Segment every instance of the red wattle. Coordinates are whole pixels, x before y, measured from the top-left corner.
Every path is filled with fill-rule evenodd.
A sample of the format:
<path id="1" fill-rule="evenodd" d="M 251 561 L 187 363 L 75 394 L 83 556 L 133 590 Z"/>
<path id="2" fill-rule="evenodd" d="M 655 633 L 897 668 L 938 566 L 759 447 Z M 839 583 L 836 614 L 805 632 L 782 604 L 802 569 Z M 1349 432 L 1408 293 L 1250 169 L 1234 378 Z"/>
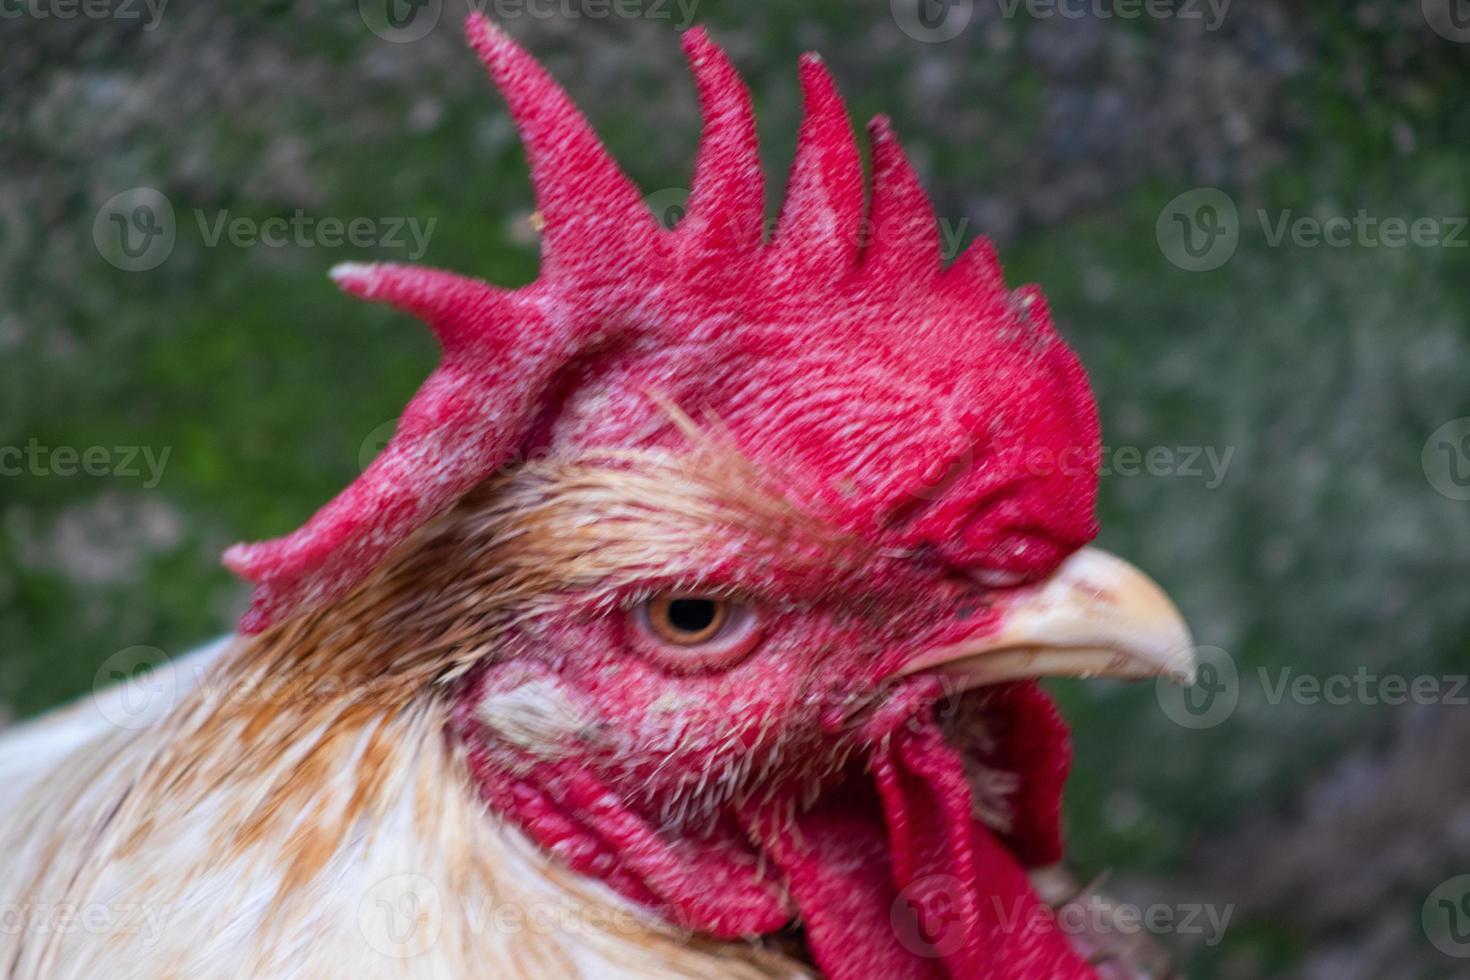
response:
<path id="1" fill-rule="evenodd" d="M 1072 949 L 1047 906 L 1032 891 L 1022 859 L 974 817 L 972 796 L 960 751 L 949 744 L 936 724 L 904 726 L 870 757 L 871 783 L 856 773 L 803 812 L 791 796 L 778 796 L 749 809 L 741 816 L 753 840 L 785 876 L 802 921 L 813 960 L 831 980 L 986 978 L 990 980 L 1093 980 L 1096 974 Z M 1048 711 L 1028 734 L 1035 744 L 1006 746 L 1007 751 L 1029 754 L 1055 742 Z M 1046 697 L 1020 690 L 1004 696 L 1018 705 Z M 1037 830 L 1038 841 L 1057 836 L 1054 828 Z M 1055 814 L 1055 800 L 1042 807 Z"/>
<path id="2" fill-rule="evenodd" d="M 937 728 L 928 727 L 897 732 L 886 750 L 875 754 L 873 768 L 887 823 L 894 882 L 912 928 L 909 945 L 919 947 L 919 954 L 939 957 L 952 978 L 980 977 L 1010 980 L 1086 980 L 1096 974 L 1075 952 L 1046 907 L 1032 890 L 1023 864 L 993 833 L 974 818 L 972 796 L 960 753 L 946 742 Z M 905 913 L 902 906 L 895 906 L 896 928 Z"/>
<path id="3" fill-rule="evenodd" d="M 939 961 L 918 956 L 901 942 L 900 931 L 894 928 L 892 911 L 895 899 L 887 841 L 874 799 L 855 793 L 835 793 L 811 810 L 793 817 L 785 799 L 745 814 L 748 830 L 770 860 L 783 870 L 804 926 L 809 953 L 828 980 L 943 980 L 948 976 Z"/>
<path id="4" fill-rule="evenodd" d="M 477 737 L 470 713 L 461 713 L 472 768 L 487 802 L 560 860 L 688 928 L 721 940 L 773 933 L 798 919 L 812 960 L 829 980 L 961 980 L 1095 980 L 1096 972 L 1076 954 L 1050 909 L 1031 890 L 1026 868 L 1055 861 L 1060 851 L 1060 795 L 1069 757 L 1066 729 L 1048 696 L 1032 683 L 1020 683 L 985 691 L 983 709 L 989 730 L 983 762 L 1021 775 L 1021 788 L 1011 799 L 1017 832 L 1000 836 L 977 819 L 964 756 L 935 720 L 901 723 L 871 749 L 865 769 L 857 764 L 813 802 L 802 800 L 801 785 L 772 786 L 697 838 L 659 828 L 578 762 L 522 759 L 510 768 Z"/>

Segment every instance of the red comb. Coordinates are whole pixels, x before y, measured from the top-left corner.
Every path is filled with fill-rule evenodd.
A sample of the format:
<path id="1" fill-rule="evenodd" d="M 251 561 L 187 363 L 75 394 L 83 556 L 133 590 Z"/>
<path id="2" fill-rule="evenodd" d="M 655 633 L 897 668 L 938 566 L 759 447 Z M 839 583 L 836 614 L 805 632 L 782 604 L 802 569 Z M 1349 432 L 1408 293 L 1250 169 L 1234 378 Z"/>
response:
<path id="1" fill-rule="evenodd" d="M 525 144 L 543 230 L 541 276 L 524 289 L 504 290 L 456 274 L 394 264 L 340 265 L 332 275 L 347 292 L 409 312 L 428 323 L 442 346 L 442 361 L 407 407 L 393 439 L 362 476 L 288 537 L 229 548 L 224 563 L 257 587 L 240 629 L 252 633 L 346 594 L 409 535 L 535 441 L 609 446 L 653 441 L 661 418 L 646 396 L 653 389 L 689 409 L 707 409 L 746 434 L 741 447 L 758 455 L 764 444 L 792 459 L 791 445 L 823 446 L 813 485 L 859 464 L 896 482 L 992 422 L 978 417 L 988 398 L 976 371 L 1019 370 L 1074 390 L 1064 399 L 1038 390 L 1031 415 L 1058 401 L 1086 416 L 1056 437 L 1067 445 L 1097 438 L 1084 380 L 1040 310 L 1027 316 L 1014 310 L 989 245 L 980 243 L 943 273 L 931 206 L 884 119 L 874 120 L 871 226 L 864 232 L 861 161 L 841 98 L 820 59 L 806 55 L 799 68 L 805 108 L 786 200 L 771 242 L 763 245 L 763 190 L 750 97 L 725 55 L 697 28 L 683 37 L 705 120 L 686 217 L 672 231 L 663 230 L 570 99 L 530 55 L 480 15 L 469 16 L 468 38 L 503 94 Z M 853 417 L 840 427 L 823 411 L 798 420 L 799 397 L 772 404 L 766 390 L 797 384 L 793 364 L 826 357 L 806 368 L 834 382 Z M 893 506 L 891 487 L 879 479 L 854 524 L 865 524 Z M 1069 522 L 1090 527 L 1091 491 Z M 898 453 L 887 463 L 873 456 L 874 440 Z M 995 340 L 1019 322 L 1026 323 L 1020 340 Z M 984 534 L 973 537 L 976 548 L 997 546 Z M 898 436 L 862 429 L 897 425 Z"/>

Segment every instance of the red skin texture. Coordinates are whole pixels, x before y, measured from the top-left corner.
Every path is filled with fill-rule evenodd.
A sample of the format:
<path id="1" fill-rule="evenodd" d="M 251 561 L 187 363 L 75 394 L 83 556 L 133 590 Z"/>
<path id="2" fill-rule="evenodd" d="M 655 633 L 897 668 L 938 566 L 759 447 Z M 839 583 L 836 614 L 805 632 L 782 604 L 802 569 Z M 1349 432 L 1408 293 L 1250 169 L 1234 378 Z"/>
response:
<path id="1" fill-rule="evenodd" d="M 703 585 L 740 588 L 773 610 L 757 649 L 735 665 L 687 673 L 638 655 L 619 615 L 550 614 L 465 685 L 452 730 L 466 742 L 486 801 L 571 866 L 691 927 L 723 938 L 772 932 L 800 914 L 814 958 L 831 977 L 1090 977 L 1056 930 L 1006 927 L 994 910 L 1034 902 L 1023 869 L 1060 857 L 1059 797 L 1069 758 L 1065 727 L 1033 684 L 1011 685 L 987 694 L 993 738 L 986 761 L 1020 775 L 1014 834 L 1002 839 L 974 821 L 959 748 L 947 743 L 934 716 L 941 692 L 930 677 L 900 683 L 871 719 L 844 722 L 840 706 L 871 694 L 922 649 L 995 630 L 1003 615 L 964 576 L 983 569 L 1037 579 L 1093 536 L 1099 434 L 1087 380 L 1034 289 L 1008 290 L 986 241 L 943 269 L 931 206 L 884 119 L 869 124 L 874 179 L 866 216 L 860 156 L 842 102 L 820 59 L 807 55 L 799 68 L 806 109 L 785 202 L 772 241 L 763 241 L 763 190 L 749 96 L 724 55 L 697 29 L 684 36 L 706 120 L 687 215 L 673 231 L 662 230 L 567 96 L 527 53 L 478 16 L 467 30 L 522 131 L 544 228 L 542 276 L 514 292 L 439 271 L 382 264 L 341 271 L 344 289 L 422 317 L 442 341 L 444 360 L 406 409 L 397 434 L 364 475 L 289 537 L 230 549 L 225 563 L 257 587 L 241 630 L 254 633 L 351 591 L 398 544 L 512 459 L 610 449 L 688 450 L 688 439 L 653 392 L 695 419 L 713 418 L 728 441 L 810 516 L 888 556 L 826 577 L 759 560 L 742 540 L 700 557 Z M 506 670 L 540 672 L 606 734 L 556 760 L 523 757 L 473 718 L 480 698 L 517 682 Z M 657 807 L 745 758 L 771 764 L 757 794 L 714 807 L 700 823 L 671 821 Z M 916 950 L 891 918 L 896 901 L 925 901 L 926 879 L 953 876 L 958 940 Z M 795 796 L 818 777 L 827 791 L 806 811 Z"/>

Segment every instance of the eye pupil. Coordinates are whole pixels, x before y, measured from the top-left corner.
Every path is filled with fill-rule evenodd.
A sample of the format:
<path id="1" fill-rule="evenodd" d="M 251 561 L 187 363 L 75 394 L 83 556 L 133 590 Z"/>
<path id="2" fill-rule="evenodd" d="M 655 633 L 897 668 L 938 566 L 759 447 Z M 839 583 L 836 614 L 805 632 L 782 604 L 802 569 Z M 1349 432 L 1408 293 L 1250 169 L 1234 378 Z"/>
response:
<path id="1" fill-rule="evenodd" d="M 679 598 L 669 602 L 667 615 L 670 625 L 680 632 L 691 633 L 701 633 L 710 628 L 717 618 L 718 609 L 715 603 L 709 599 L 693 598 Z"/>
<path id="2" fill-rule="evenodd" d="M 726 624 L 731 605 L 720 599 L 696 595 L 662 596 L 652 600 L 646 605 L 646 624 L 664 642 L 685 647 L 701 645 L 715 638 Z"/>
<path id="3" fill-rule="evenodd" d="M 753 649 L 760 637 L 758 613 L 752 606 L 723 596 L 685 592 L 653 596 L 630 610 L 627 622 L 630 638 L 638 649 L 663 662 L 685 668 L 722 662 L 733 663 Z"/>

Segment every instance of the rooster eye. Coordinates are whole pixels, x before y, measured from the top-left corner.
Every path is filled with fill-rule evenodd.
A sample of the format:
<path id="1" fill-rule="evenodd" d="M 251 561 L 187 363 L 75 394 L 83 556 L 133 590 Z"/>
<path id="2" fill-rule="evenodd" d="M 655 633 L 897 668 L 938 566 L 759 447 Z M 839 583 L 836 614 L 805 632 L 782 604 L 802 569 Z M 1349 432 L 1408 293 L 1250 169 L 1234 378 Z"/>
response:
<path id="1" fill-rule="evenodd" d="M 728 606 L 724 601 L 704 597 L 693 596 L 689 597 L 662 597 L 651 600 L 648 606 L 649 625 L 659 637 L 672 644 L 690 646 L 705 642 L 715 635 L 726 618 Z"/>
<path id="2" fill-rule="evenodd" d="M 758 618 L 754 609 L 746 604 L 722 598 L 695 594 L 668 594 L 651 598 L 633 610 L 630 621 L 634 642 L 649 654 L 680 667 L 711 667 L 732 664 L 751 650 L 759 639 Z"/>

